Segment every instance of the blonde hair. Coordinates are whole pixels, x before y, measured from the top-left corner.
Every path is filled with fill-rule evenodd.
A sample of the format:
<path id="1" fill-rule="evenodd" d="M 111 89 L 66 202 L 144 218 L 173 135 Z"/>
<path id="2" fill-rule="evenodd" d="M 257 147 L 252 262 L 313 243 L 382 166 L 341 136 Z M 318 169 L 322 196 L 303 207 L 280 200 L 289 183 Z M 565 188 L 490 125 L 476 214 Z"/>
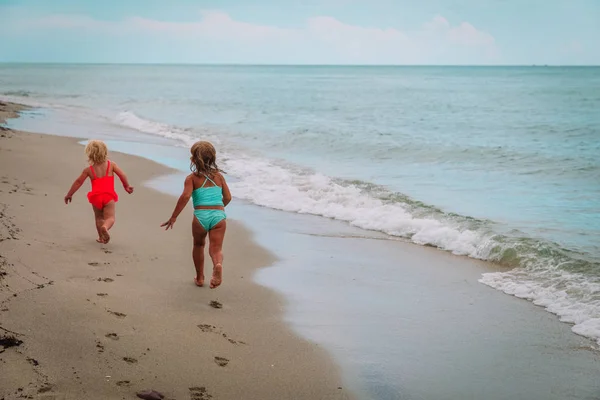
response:
<path id="1" fill-rule="evenodd" d="M 88 158 L 88 162 L 93 165 L 96 164 L 101 164 L 105 162 L 107 158 L 108 154 L 108 150 L 106 144 L 99 140 L 90 140 L 85 148 L 85 152 Z"/>
<path id="2" fill-rule="evenodd" d="M 216 151 L 214 147 L 210 142 L 204 141 L 198 141 L 192 145 L 190 150 L 191 154 L 190 161 L 190 169 L 194 174 L 199 175 L 203 174 L 212 176 L 214 174 L 218 172 L 222 172 L 216 164 Z"/>

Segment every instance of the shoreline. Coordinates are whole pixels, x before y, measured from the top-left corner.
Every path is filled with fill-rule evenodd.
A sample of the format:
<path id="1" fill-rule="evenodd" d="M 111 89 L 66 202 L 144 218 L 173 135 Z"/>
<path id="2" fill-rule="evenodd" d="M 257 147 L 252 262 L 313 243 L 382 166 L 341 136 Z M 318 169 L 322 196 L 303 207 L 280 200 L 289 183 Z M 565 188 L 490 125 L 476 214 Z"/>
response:
<path id="1" fill-rule="evenodd" d="M 249 230 L 233 219 L 229 220 L 225 248 L 224 283 L 219 289 L 197 288 L 192 281 L 191 239 L 187 217 L 180 216 L 173 231 L 163 232 L 158 226 L 170 212 L 176 201 L 173 197 L 143 186 L 142 182 L 173 172 L 168 168 L 141 157 L 111 152 L 111 157 L 125 170 L 136 190 L 131 197 L 121 191 L 112 242 L 107 246 L 96 244 L 92 214 L 85 198 L 86 184 L 77 193 L 72 204 L 65 206 L 61 199 L 86 159 L 77 139 L 2 129 L 0 143 L 2 223 L 0 253 L 5 259 L 0 280 L 0 326 L 15 333 L 23 343 L 0 352 L 0 397 L 35 396 L 42 398 L 124 398 L 144 389 L 156 389 L 171 398 L 187 397 L 229 399 L 245 398 L 346 399 L 354 398 L 343 386 L 340 371 L 328 354 L 317 345 L 294 335 L 283 319 L 284 299 L 273 291 L 253 282 L 250 275 L 275 261 L 273 255 L 256 243 Z M 0 106 L 0 123 L 6 118 L 15 118 L 22 107 L 3 102 Z M 222 309 L 211 308 L 210 301 L 222 302 Z"/>

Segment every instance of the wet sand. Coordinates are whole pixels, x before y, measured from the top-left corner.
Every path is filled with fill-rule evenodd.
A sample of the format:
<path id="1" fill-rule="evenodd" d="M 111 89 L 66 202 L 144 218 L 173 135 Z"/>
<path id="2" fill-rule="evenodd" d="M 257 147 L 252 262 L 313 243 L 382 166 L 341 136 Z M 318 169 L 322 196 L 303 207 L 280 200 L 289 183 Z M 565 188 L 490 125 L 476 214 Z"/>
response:
<path id="1" fill-rule="evenodd" d="M 164 393 L 168 399 L 346 399 L 352 396 L 342 386 L 339 369 L 320 347 L 294 335 L 282 321 L 283 300 L 271 291 L 254 283 L 251 278 L 256 269 L 271 264 L 275 257 L 255 243 L 249 231 L 233 219 L 229 219 L 225 244 L 224 283 L 219 289 L 197 288 L 193 282 L 194 272 L 191 257 L 191 211 L 183 211 L 173 231 L 165 232 L 158 227 L 171 213 L 177 199 L 142 186 L 143 182 L 171 171 L 167 168 L 142 158 L 116 153 L 110 155 L 127 173 L 136 193 L 130 196 L 118 187 L 117 218 L 110 245 L 97 244 L 92 210 L 85 196 L 90 184 L 86 182 L 68 206 L 63 203 L 64 195 L 85 164 L 83 149 L 76 139 L 3 130 L 0 135 L 0 335 L 4 339 L 12 337 L 23 343 L 13 346 L 0 345 L 0 398 L 83 399 L 133 399 L 137 391 L 152 389 Z M 0 119 L 15 117 L 18 107 L 0 102 Z"/>
<path id="2" fill-rule="evenodd" d="M 286 320 L 304 337 L 324 345 L 343 367 L 345 375 L 354 377 L 352 389 L 360 399 L 392 400 L 519 399 L 546 400 L 600 400 L 600 353 L 594 341 L 572 333 L 570 324 L 563 323 L 554 315 L 528 301 L 507 295 L 478 282 L 483 273 L 501 270 L 498 265 L 454 255 L 437 249 L 389 239 L 386 235 L 361 230 L 340 222 L 307 215 L 293 214 L 255 207 L 246 207 L 243 214 L 259 243 L 275 249 L 278 260 L 270 267 L 257 272 L 257 281 L 281 292 L 289 299 Z M 231 215 L 235 215 L 241 210 L 234 208 Z M 270 234 L 278 228 L 278 236 Z"/>

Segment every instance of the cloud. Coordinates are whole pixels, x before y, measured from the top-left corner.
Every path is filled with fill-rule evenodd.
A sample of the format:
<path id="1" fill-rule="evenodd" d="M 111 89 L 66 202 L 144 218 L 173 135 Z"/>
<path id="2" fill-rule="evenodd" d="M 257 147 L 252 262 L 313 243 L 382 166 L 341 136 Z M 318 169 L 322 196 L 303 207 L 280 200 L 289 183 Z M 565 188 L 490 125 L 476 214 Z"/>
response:
<path id="1" fill-rule="evenodd" d="M 208 49 L 211 43 L 221 45 L 232 51 L 239 47 L 246 58 L 253 54 L 261 58 L 249 62 L 339 63 L 380 64 L 443 64 L 470 63 L 485 64 L 497 61 L 498 53 L 493 35 L 478 29 L 466 21 L 454 26 L 442 16 L 436 16 L 414 31 L 404 31 L 394 28 L 367 27 L 345 23 L 331 16 L 316 16 L 308 19 L 302 28 L 290 28 L 255 24 L 236 20 L 223 11 L 209 10 L 201 12 L 196 22 L 175 22 L 135 17 L 117 21 L 98 20 L 84 15 L 54 14 L 33 18 L 7 19 L 9 35 L 14 35 L 20 32 L 43 34 L 51 32 L 68 32 L 95 35 L 99 37 L 118 36 L 125 38 L 135 37 L 139 42 L 148 41 L 158 37 L 169 40 L 183 50 L 185 46 L 189 52 Z M 245 62 L 250 60 L 240 58 L 236 61 L 234 53 L 228 59 L 234 62 Z M 176 62 L 182 60 L 162 60 Z"/>
<path id="2" fill-rule="evenodd" d="M 205 11 L 201 13 L 202 18 L 197 22 L 186 23 L 180 22 L 167 22 L 135 17 L 124 21 L 121 28 L 129 28 L 145 31 L 160 32 L 165 34 L 180 35 L 194 35 L 225 39 L 224 38 L 239 40 L 250 40 L 263 39 L 289 34 L 288 30 L 276 27 L 260 25 L 237 21 L 233 20 L 228 14 L 220 11 Z"/>
<path id="3" fill-rule="evenodd" d="M 481 63 L 485 64 L 498 62 L 500 58 L 500 52 L 496 44 L 495 38 L 490 34 L 476 28 L 471 24 L 467 22 L 463 22 L 458 25 L 454 26 L 443 16 L 438 15 L 424 24 L 421 30 L 416 32 L 412 35 L 421 46 L 426 48 L 437 57 L 442 57 L 450 60 L 450 64 L 465 62 Z"/>
<path id="4" fill-rule="evenodd" d="M 494 37 L 485 32 L 478 30 L 472 25 L 463 21 L 458 27 L 450 28 L 448 32 L 450 41 L 461 45 L 474 46 L 493 46 L 495 42 Z"/>

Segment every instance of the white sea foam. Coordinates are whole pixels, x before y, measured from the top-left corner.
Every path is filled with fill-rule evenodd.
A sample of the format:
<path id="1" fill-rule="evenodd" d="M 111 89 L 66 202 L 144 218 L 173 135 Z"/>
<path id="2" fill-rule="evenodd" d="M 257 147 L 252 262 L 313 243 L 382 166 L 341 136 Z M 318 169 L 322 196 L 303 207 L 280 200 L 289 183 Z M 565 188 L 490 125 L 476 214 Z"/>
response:
<path id="1" fill-rule="evenodd" d="M 247 157 L 236 157 L 228 160 L 227 170 L 241 179 L 232 185 L 237 196 L 259 205 L 286 211 L 318 215 L 343 221 L 364 229 L 380 231 L 395 236 L 409 237 L 414 243 L 432 245 L 462 255 L 478 256 L 479 248 L 482 238 L 480 234 L 465 228 L 432 218 L 415 218 L 401 203 L 387 203 L 365 192 L 354 185 L 343 185 L 322 174 L 296 171 L 279 166 L 271 162 Z"/>
<path id="2" fill-rule="evenodd" d="M 573 324 L 572 330 L 576 333 L 596 340 L 600 345 L 600 283 L 590 281 L 590 277 L 582 274 L 571 273 L 548 266 L 547 268 L 540 268 L 535 271 L 527 271 L 520 267 L 507 272 L 485 273 L 479 281 L 482 283 L 511 295 L 531 301 L 535 304 L 558 316 L 561 321 Z"/>

